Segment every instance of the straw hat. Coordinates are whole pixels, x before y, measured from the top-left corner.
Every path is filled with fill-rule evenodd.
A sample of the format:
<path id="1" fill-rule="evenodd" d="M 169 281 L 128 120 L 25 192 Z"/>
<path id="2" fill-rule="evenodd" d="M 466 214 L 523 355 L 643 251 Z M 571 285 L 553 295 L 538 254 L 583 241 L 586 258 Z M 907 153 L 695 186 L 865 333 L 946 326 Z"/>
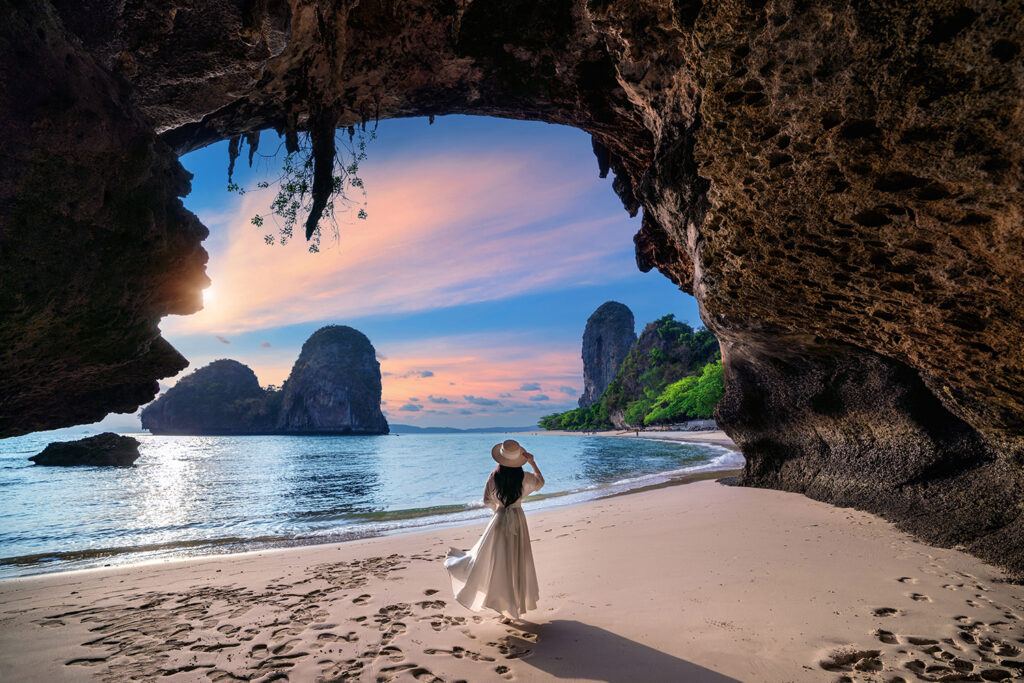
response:
<path id="1" fill-rule="evenodd" d="M 504 442 L 494 445 L 491 452 L 493 459 L 501 465 L 509 467 L 522 467 L 527 461 L 524 450 L 516 440 L 505 440 Z"/>

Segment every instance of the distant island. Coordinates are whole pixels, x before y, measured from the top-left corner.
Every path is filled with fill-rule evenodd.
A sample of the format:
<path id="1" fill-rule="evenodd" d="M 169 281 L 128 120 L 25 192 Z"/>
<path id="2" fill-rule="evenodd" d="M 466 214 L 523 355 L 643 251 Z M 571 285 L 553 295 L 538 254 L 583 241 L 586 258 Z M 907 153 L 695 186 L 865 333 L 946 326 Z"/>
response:
<path id="1" fill-rule="evenodd" d="M 633 333 L 633 315 L 629 308 L 617 302 L 606 302 L 588 320 L 583 339 L 585 393 L 577 409 L 545 416 L 538 422 L 541 428 L 549 430 L 567 430 L 632 429 L 712 417 L 715 407 L 724 395 L 723 369 L 717 339 L 707 330 L 693 328 L 670 314 L 648 324 L 637 339 Z"/>
<path id="2" fill-rule="evenodd" d="M 389 426 L 381 410 L 381 374 L 374 347 L 365 335 L 351 327 L 335 325 L 318 329 L 304 344 L 287 380 L 281 388 L 262 388 L 251 368 L 237 361 L 228 359 L 217 360 L 187 376 L 145 408 L 141 414 L 142 427 L 153 434 L 170 435 L 329 434 L 373 435 L 389 433 Z"/>

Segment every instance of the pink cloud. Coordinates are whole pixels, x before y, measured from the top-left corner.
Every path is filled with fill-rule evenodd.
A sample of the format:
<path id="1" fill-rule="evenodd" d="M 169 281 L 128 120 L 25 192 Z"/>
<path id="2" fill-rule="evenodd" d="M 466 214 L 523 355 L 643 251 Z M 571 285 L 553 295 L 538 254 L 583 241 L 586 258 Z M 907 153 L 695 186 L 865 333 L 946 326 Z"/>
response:
<path id="1" fill-rule="evenodd" d="M 582 362 L 576 346 L 560 348 L 545 344 L 528 334 L 490 333 L 420 339 L 413 342 L 387 345 L 388 360 L 382 362 L 382 369 L 390 373 L 383 380 L 383 397 L 392 404 L 411 403 L 413 398 L 427 393 L 429 403 L 445 405 L 458 414 L 471 409 L 474 414 L 484 411 L 520 412 L 534 414 L 543 407 L 529 400 L 536 392 L 520 390 L 525 378 L 544 384 L 562 385 L 579 380 L 582 374 Z M 429 367 L 434 368 L 434 376 L 427 378 L 407 377 L 410 368 Z M 415 416 L 404 414 L 401 421 Z"/>
<path id="2" fill-rule="evenodd" d="M 213 281 L 204 310 L 191 316 L 166 318 L 160 327 L 170 335 L 205 333 L 229 334 L 314 320 L 345 320 L 369 314 L 407 312 L 499 299 L 558 286 L 578 285 L 613 279 L 615 265 L 628 272 L 614 257 L 635 228 L 619 213 L 597 221 L 566 219 L 585 191 L 586 182 L 567 180 L 556 164 L 538 168 L 530 154 L 409 159 L 366 168 L 365 178 L 369 189 L 369 219 L 342 218 L 339 243 L 326 236 L 320 254 L 308 254 L 304 241 L 295 240 L 285 247 L 264 245 L 262 232 L 275 231 L 269 218 L 261 231 L 248 224 L 252 215 L 267 210 L 273 190 L 247 193 L 235 218 L 225 221 L 228 238 L 215 240 L 224 247 L 212 250 L 208 271 Z"/>

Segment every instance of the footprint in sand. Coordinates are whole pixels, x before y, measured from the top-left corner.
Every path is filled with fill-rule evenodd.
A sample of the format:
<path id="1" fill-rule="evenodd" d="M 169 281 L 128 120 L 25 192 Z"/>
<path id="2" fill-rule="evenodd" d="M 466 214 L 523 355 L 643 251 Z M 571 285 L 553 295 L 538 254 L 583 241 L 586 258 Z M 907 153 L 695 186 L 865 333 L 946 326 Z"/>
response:
<path id="1" fill-rule="evenodd" d="M 495 672 L 503 677 L 507 679 L 511 677 L 511 671 L 509 667 L 504 665 L 500 665 L 495 668 Z"/>
<path id="2" fill-rule="evenodd" d="M 435 589 L 428 589 L 424 591 L 424 595 L 429 597 L 439 592 L 439 590 Z"/>
<path id="3" fill-rule="evenodd" d="M 434 648 L 429 648 L 423 651 L 428 655 L 448 655 L 457 659 L 468 659 L 472 661 L 495 662 L 495 658 L 465 649 L 459 646 L 453 646 L 451 650 L 447 650 Z"/>
<path id="4" fill-rule="evenodd" d="M 899 614 L 899 610 L 889 607 L 881 607 L 873 610 L 873 614 L 878 617 L 888 617 L 893 616 Z"/>
<path id="5" fill-rule="evenodd" d="M 897 636 L 891 632 L 883 629 L 877 629 L 875 634 L 881 642 L 892 645 L 899 644 L 899 640 Z"/>
<path id="6" fill-rule="evenodd" d="M 67 666 L 93 666 L 107 662 L 107 658 L 79 658 L 70 660 L 64 663 Z"/>
<path id="7" fill-rule="evenodd" d="M 833 652 L 830 657 L 818 663 L 822 669 L 830 672 L 851 671 L 877 672 L 882 670 L 883 666 L 880 656 L 881 650 L 858 650 L 851 648 L 845 648 Z"/>
<path id="8" fill-rule="evenodd" d="M 213 683 L 231 683 L 249 681 L 248 677 L 243 678 L 236 676 L 230 672 L 218 669 L 218 670 L 209 671 L 206 675 Z"/>
<path id="9" fill-rule="evenodd" d="M 428 670 L 422 667 L 417 667 L 409 672 L 417 681 L 425 681 L 425 683 L 444 683 L 444 679 L 437 676 Z"/>
<path id="10" fill-rule="evenodd" d="M 337 642 L 341 641 L 348 642 L 355 642 L 359 640 L 359 636 L 353 631 L 343 635 L 341 635 L 330 632 L 321 633 L 317 637 L 317 641 L 322 642 Z"/>
<path id="11" fill-rule="evenodd" d="M 367 603 L 372 597 L 372 595 L 366 594 L 362 594 L 353 599 L 351 603 L 358 605 L 363 605 Z"/>
<path id="12" fill-rule="evenodd" d="M 393 680 L 394 675 L 417 668 L 417 664 L 406 663 L 386 667 L 382 667 L 379 671 L 381 675 L 376 679 L 379 681 L 386 681 Z"/>
<path id="13" fill-rule="evenodd" d="M 192 645 L 189 649 L 193 651 L 210 652 L 217 652 L 221 650 L 239 647 L 239 643 L 215 643 L 207 645 L 198 644 Z"/>
<path id="14" fill-rule="evenodd" d="M 897 579 L 898 582 L 903 583 L 917 584 L 918 582 L 917 578 L 908 577 L 904 576 Z"/>
<path id="15" fill-rule="evenodd" d="M 927 595 L 916 593 L 912 593 L 908 595 L 912 600 L 922 602 L 931 602 L 931 599 Z"/>
<path id="16" fill-rule="evenodd" d="M 523 657 L 531 653 L 532 650 L 521 646 L 513 642 L 511 638 L 507 636 L 500 639 L 496 642 L 488 642 L 487 646 L 494 647 L 507 659 L 515 659 Z"/>
<path id="17" fill-rule="evenodd" d="M 289 653 L 293 649 L 295 644 L 301 642 L 300 639 L 293 639 L 275 647 L 271 652 L 273 655 L 277 656 Z"/>
<path id="18" fill-rule="evenodd" d="M 464 617 L 452 616 L 440 614 L 442 615 L 433 615 L 427 618 L 431 619 L 430 623 L 433 630 L 438 631 L 442 631 L 452 626 L 464 625 L 466 621 Z"/>
<path id="19" fill-rule="evenodd" d="M 908 637 L 907 640 L 910 644 L 917 646 L 929 646 L 938 645 L 938 641 L 933 639 L 928 638 L 916 637 Z"/>
<path id="20" fill-rule="evenodd" d="M 422 601 L 415 603 L 418 607 L 425 610 L 428 609 L 442 609 L 446 606 L 446 602 L 442 600 L 434 600 L 430 601 Z"/>
<path id="21" fill-rule="evenodd" d="M 395 646 L 388 645 L 381 648 L 377 651 L 368 651 L 363 655 L 370 658 L 385 658 L 395 662 L 400 662 L 407 659 L 401 649 Z"/>

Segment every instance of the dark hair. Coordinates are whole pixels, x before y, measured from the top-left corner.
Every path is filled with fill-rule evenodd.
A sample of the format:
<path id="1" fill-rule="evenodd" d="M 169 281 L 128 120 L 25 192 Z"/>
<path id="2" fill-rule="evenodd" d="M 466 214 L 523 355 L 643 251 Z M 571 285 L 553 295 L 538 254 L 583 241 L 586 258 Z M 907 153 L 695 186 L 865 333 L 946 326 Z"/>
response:
<path id="1" fill-rule="evenodd" d="M 499 465 L 494 477 L 497 497 L 502 503 L 506 507 L 514 503 L 519 498 L 522 493 L 522 487 L 524 475 L 524 470 L 520 467 L 511 467 Z"/>

